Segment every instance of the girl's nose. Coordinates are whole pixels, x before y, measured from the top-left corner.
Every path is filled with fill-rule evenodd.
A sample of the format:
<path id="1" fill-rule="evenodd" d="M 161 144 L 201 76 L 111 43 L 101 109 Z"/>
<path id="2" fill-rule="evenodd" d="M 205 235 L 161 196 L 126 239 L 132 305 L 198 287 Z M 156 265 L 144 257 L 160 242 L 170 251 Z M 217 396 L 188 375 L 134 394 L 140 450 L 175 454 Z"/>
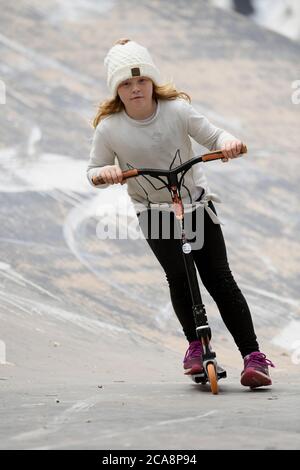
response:
<path id="1" fill-rule="evenodd" d="M 133 91 L 139 91 L 139 86 L 138 82 L 137 82 L 133 84 Z"/>

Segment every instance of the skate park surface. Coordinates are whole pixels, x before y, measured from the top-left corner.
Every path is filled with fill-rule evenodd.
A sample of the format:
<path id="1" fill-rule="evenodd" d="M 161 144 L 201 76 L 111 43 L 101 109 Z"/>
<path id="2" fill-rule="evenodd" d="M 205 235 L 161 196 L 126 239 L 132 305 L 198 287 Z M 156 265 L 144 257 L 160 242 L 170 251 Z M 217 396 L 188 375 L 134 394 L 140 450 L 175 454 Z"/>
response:
<path id="1" fill-rule="evenodd" d="M 300 341 L 299 304 L 299 125 L 300 105 L 292 102 L 293 82 L 300 79 L 298 64 L 300 45 L 255 25 L 247 18 L 211 7 L 203 1 L 173 1 L 166 10 L 164 1 L 46 2 L 31 1 L 1 5 L 0 34 L 0 78 L 6 89 L 6 102 L 0 104 L 0 196 L 1 200 L 0 311 L 0 386 L 1 400 L 0 449 L 299 449 Z M 245 142 L 250 150 L 246 156 L 227 163 L 214 162 L 204 167 L 211 190 L 222 198 L 222 204 L 216 204 L 226 242 L 231 269 L 250 306 L 261 349 L 277 366 L 271 370 L 273 387 L 252 391 L 240 385 L 241 357 L 212 300 L 202 287 L 202 292 L 213 334 L 213 345 L 220 363 L 227 370 L 228 378 L 220 382 L 220 395 L 212 395 L 208 386 L 196 385 L 183 374 L 182 363 L 187 344 L 171 306 L 165 277 L 144 239 L 100 239 L 104 222 L 102 208 L 127 199 L 126 185 L 100 190 L 89 186 L 85 175 L 93 131 L 90 124 L 98 103 L 108 96 L 102 61 L 107 49 L 120 37 L 132 38 L 148 47 L 166 80 L 174 80 L 178 88 L 190 94 L 194 106 L 211 120 Z M 195 144 L 196 153 L 206 151 Z"/>

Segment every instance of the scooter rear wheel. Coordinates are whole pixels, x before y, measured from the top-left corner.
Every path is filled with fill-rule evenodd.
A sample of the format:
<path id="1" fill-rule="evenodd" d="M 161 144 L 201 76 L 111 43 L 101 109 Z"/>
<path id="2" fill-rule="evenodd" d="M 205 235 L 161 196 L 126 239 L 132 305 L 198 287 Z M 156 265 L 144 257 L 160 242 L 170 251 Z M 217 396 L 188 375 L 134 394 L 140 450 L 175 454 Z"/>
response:
<path id="1" fill-rule="evenodd" d="M 216 372 L 214 364 L 211 363 L 207 365 L 207 374 L 209 381 L 212 393 L 214 394 L 218 394 L 218 384 Z"/>

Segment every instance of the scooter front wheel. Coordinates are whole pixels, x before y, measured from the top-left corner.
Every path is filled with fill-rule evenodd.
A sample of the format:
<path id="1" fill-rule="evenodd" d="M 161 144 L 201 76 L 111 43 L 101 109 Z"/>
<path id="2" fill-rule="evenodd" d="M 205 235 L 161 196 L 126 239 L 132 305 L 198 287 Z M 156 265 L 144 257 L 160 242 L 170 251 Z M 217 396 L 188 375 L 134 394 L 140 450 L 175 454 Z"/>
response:
<path id="1" fill-rule="evenodd" d="M 216 372 L 215 367 L 213 363 L 209 363 L 207 366 L 207 374 L 209 381 L 212 393 L 214 394 L 218 394 L 218 384 Z"/>

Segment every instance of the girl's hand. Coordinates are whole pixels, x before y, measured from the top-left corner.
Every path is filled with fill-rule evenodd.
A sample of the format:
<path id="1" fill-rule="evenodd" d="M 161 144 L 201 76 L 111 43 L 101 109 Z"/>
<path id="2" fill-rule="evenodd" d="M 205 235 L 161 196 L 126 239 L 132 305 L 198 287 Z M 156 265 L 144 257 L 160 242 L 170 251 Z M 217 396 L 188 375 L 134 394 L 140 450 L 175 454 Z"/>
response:
<path id="1" fill-rule="evenodd" d="M 229 141 L 224 143 L 221 148 L 223 156 L 222 161 L 227 163 L 230 158 L 236 158 L 241 152 L 243 144 L 240 140 L 232 140 L 234 141 Z"/>
<path id="2" fill-rule="evenodd" d="M 100 175 L 106 184 L 113 184 L 122 183 L 123 178 L 122 171 L 118 165 L 108 165 L 101 168 Z"/>

